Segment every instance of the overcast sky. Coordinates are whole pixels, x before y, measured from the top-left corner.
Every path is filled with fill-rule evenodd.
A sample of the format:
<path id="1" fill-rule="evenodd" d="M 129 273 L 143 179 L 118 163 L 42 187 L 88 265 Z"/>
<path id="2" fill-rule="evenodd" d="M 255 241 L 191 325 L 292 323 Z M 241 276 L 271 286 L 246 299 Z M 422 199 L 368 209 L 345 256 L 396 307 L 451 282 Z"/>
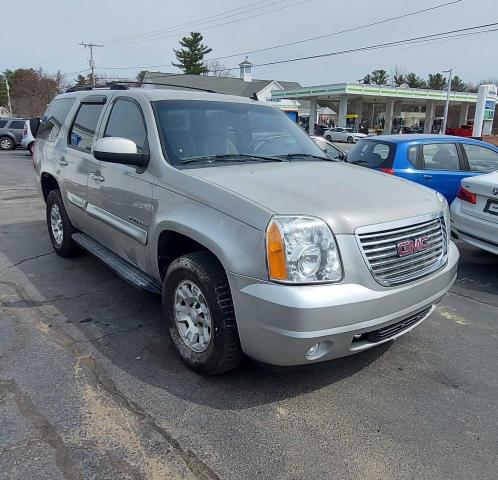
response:
<path id="1" fill-rule="evenodd" d="M 125 67 L 169 64 L 174 58 L 173 50 L 183 34 L 193 30 L 203 32 L 205 43 L 214 50 L 207 58 L 236 54 L 346 29 L 445 3 L 452 0 L 301 0 L 233 0 L 229 2 L 218 0 L 133 0 L 26 0 L 22 2 L 3 2 L 2 11 L 0 70 L 24 67 L 41 67 L 50 72 L 60 71 L 69 73 L 88 68 L 88 52 L 78 45 L 80 41 L 102 43 L 104 47 L 95 49 L 96 71 L 122 77 L 134 77 L 141 68 L 110 70 L 109 67 Z M 383 68 L 390 72 L 397 65 L 402 71 L 414 71 L 422 75 L 451 68 L 465 80 L 475 82 L 484 78 L 498 78 L 498 31 L 477 36 L 443 41 L 427 45 L 406 46 L 278 65 L 254 67 L 254 77 L 295 81 L 307 85 L 354 81 L 375 68 Z M 377 44 L 498 21 L 498 0 L 464 0 L 454 5 L 388 23 L 301 44 L 248 55 L 250 60 L 256 64 Z M 160 30 L 164 38 L 143 42 L 144 36 L 118 41 L 114 39 Z M 248 7 L 206 20 L 201 24 L 176 27 L 240 7 Z M 244 57 L 240 55 L 222 60 L 227 67 L 236 66 Z M 164 66 L 149 70 L 176 71 L 173 67 Z"/>

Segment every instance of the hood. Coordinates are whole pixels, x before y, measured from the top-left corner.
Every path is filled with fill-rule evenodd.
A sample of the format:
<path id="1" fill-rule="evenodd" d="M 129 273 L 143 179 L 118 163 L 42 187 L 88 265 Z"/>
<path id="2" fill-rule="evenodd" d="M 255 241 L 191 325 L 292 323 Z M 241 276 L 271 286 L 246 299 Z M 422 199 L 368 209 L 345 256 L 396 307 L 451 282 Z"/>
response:
<path id="1" fill-rule="evenodd" d="M 182 170 L 186 173 L 263 206 L 274 214 L 297 214 L 314 216 L 325 220 L 336 234 L 352 234 L 357 227 L 398 220 L 439 211 L 442 207 L 434 191 L 403 179 L 365 168 L 340 162 L 314 161 L 299 162 L 295 161 L 287 163 L 266 163 L 219 166 Z"/>

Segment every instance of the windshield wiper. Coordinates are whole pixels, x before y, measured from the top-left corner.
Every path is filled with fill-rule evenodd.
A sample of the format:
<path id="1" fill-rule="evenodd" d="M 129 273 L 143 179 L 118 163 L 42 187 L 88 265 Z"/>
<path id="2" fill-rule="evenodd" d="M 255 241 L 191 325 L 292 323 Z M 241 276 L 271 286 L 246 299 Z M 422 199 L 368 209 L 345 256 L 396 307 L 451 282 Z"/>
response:
<path id="1" fill-rule="evenodd" d="M 317 159 L 325 161 L 335 161 L 337 160 L 330 158 L 332 157 L 324 156 L 320 156 L 308 154 L 300 153 L 291 153 L 293 154 L 288 154 L 280 155 L 276 158 L 286 159 L 289 161 L 295 158 L 299 158 L 301 157 Z M 276 157 L 271 157 L 274 158 Z"/>
<path id="2" fill-rule="evenodd" d="M 252 154 L 225 154 L 221 155 L 215 155 L 195 157 L 189 158 L 182 161 L 182 164 L 187 164 L 191 163 L 202 162 L 215 163 L 220 161 L 237 162 L 244 162 L 249 160 L 258 161 L 274 161 L 281 162 L 286 160 L 278 157 L 274 157 L 264 156 Z"/>

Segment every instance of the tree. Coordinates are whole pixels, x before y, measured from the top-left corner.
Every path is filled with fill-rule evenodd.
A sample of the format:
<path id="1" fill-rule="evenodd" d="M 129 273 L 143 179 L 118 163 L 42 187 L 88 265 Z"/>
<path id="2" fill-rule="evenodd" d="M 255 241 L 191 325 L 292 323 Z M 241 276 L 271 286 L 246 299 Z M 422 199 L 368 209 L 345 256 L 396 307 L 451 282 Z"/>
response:
<path id="1" fill-rule="evenodd" d="M 392 73 L 392 85 L 396 87 L 398 87 L 406 83 L 405 76 L 404 72 L 403 72 L 397 65 Z"/>
<path id="2" fill-rule="evenodd" d="M 213 76 L 220 77 L 232 77 L 231 71 L 227 69 L 225 64 L 217 60 L 208 60 L 205 64 L 208 70 L 205 74 L 204 72 L 203 75 Z"/>
<path id="3" fill-rule="evenodd" d="M 406 74 L 404 78 L 406 84 L 411 88 L 425 88 L 426 84 L 424 80 L 414 72 L 409 72 L 411 73 Z"/>
<path id="4" fill-rule="evenodd" d="M 83 76 L 80 73 L 74 81 L 76 86 L 81 86 L 90 85 L 91 83 L 91 78 L 90 80 L 89 76 Z"/>
<path id="5" fill-rule="evenodd" d="M 457 91 L 462 92 L 467 90 L 467 84 L 457 75 L 456 75 L 452 78 L 451 85 L 451 90 L 453 91 Z"/>
<path id="6" fill-rule="evenodd" d="M 372 71 L 371 74 L 367 74 L 363 79 L 363 83 L 368 84 L 385 85 L 388 83 L 389 77 L 388 73 L 385 70 L 379 69 Z"/>
<path id="7" fill-rule="evenodd" d="M 183 48 L 178 50 L 174 49 L 175 55 L 179 63 L 173 63 L 173 65 L 183 70 L 185 74 L 190 74 L 199 75 L 203 73 L 207 73 L 208 69 L 205 64 L 202 63 L 204 56 L 213 50 L 202 43 L 203 37 L 199 32 L 191 32 L 190 35 L 182 38 L 179 43 Z"/>
<path id="8" fill-rule="evenodd" d="M 427 85 L 429 89 L 438 90 L 443 90 L 446 88 L 447 84 L 447 78 L 443 77 L 441 73 L 438 73 L 434 74 L 429 74 L 429 79 Z"/>

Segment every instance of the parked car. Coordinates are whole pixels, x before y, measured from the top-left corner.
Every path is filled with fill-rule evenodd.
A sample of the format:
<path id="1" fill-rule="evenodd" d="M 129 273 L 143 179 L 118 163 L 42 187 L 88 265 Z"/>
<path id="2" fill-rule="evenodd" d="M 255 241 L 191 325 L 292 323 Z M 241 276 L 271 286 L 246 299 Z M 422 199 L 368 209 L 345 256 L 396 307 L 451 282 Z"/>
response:
<path id="1" fill-rule="evenodd" d="M 288 365 L 312 363 L 357 353 L 404 335 L 427 318 L 455 280 L 459 253 L 449 237 L 449 207 L 441 195 L 412 183 L 331 159 L 278 108 L 240 97 L 202 92 L 160 89 L 130 89 L 118 84 L 109 89 L 71 91 L 53 99 L 41 124 L 35 144 L 34 164 L 39 190 L 45 201 L 48 233 L 56 254 L 66 258 L 87 249 L 134 286 L 162 295 L 164 315 L 172 342 L 182 359 L 196 371 L 214 375 L 237 367 L 243 354 L 269 364 Z"/>
<path id="2" fill-rule="evenodd" d="M 426 135 L 387 135 L 367 138 L 362 140 L 352 149 L 347 158 L 348 162 L 379 170 L 389 174 L 401 177 L 434 189 L 444 195 L 450 204 L 454 200 L 461 180 L 466 177 L 488 173 L 498 169 L 498 147 L 487 143 L 467 138 L 428 134 Z"/>
<path id="3" fill-rule="evenodd" d="M 498 255 L 498 171 L 477 177 L 462 179 L 457 195 L 451 206 L 451 228 L 454 235 L 464 241 L 477 247 Z"/>
<path id="4" fill-rule="evenodd" d="M 25 119 L 15 118 L 0 118 L 0 150 L 11 150 L 15 148 L 21 144 L 22 135 L 24 127 Z"/>
<path id="5" fill-rule="evenodd" d="M 321 137 L 312 135 L 314 136 L 309 136 L 322 150 L 326 155 L 335 160 L 344 161 L 347 155 L 346 152 L 341 149 L 335 145 Z"/>
<path id="6" fill-rule="evenodd" d="M 450 135 L 464 137 L 471 137 L 473 132 L 473 125 L 463 125 L 458 128 L 447 128 L 445 133 L 447 134 L 445 135 Z"/>
<path id="7" fill-rule="evenodd" d="M 24 126 L 21 144 L 22 148 L 27 149 L 32 156 L 33 153 L 33 148 L 36 137 L 37 132 L 40 122 L 39 118 L 36 117 L 29 120 L 26 120 Z"/>
<path id="8" fill-rule="evenodd" d="M 367 135 L 359 132 L 354 132 L 352 128 L 335 127 L 326 130 L 323 134 L 324 138 L 329 141 L 335 141 L 351 143 L 356 143 L 359 139 L 367 137 Z"/>

